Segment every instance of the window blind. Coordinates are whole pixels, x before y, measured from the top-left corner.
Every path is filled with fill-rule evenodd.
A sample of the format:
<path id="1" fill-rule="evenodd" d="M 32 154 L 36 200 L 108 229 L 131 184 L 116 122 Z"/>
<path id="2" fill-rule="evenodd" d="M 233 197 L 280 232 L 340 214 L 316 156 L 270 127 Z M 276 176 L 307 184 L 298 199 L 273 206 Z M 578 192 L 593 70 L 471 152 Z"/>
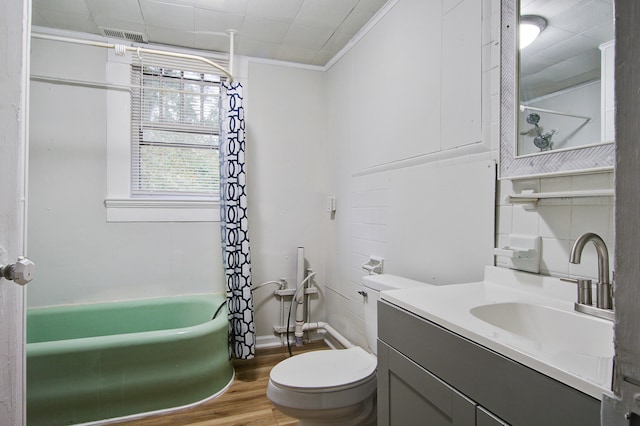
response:
<path id="1" fill-rule="evenodd" d="M 219 189 L 219 171 L 218 154 L 220 110 L 220 90 L 222 75 L 208 65 L 194 61 L 150 55 L 146 56 L 132 64 L 132 97 L 131 103 L 132 121 L 132 165 L 131 169 L 132 195 L 142 197 L 154 196 L 217 197 Z"/>

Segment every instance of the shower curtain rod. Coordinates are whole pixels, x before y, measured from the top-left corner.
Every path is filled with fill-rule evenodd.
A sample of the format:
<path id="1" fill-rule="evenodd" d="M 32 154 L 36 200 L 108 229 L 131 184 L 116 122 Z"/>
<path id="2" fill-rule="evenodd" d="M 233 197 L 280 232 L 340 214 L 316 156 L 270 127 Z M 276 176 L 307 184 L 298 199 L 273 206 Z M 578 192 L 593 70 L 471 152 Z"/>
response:
<path id="1" fill-rule="evenodd" d="M 554 114 L 557 115 L 567 116 L 587 120 L 587 122 L 591 122 L 593 117 L 572 114 L 563 112 L 546 109 L 539 108 L 527 106 L 525 105 L 520 105 L 520 110 L 522 113 L 526 109 L 533 111 L 535 111 Z"/>
<path id="2" fill-rule="evenodd" d="M 32 33 L 32 37 L 41 39 L 87 45 L 97 47 L 120 49 L 138 53 L 146 53 L 201 61 L 222 72 L 229 78 L 230 82 L 233 82 L 233 60 L 235 45 L 235 40 L 236 30 L 229 30 L 230 43 L 229 64 L 229 71 L 218 64 L 200 56 L 175 52 L 170 52 L 142 47 L 136 47 L 96 41 L 92 41 L 52 35 L 36 33 Z"/>

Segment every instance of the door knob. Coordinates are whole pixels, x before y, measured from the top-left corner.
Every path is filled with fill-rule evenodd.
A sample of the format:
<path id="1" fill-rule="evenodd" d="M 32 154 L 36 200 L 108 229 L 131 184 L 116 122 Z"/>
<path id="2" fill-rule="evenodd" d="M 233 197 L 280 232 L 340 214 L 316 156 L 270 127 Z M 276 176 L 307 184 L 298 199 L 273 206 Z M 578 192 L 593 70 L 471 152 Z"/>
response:
<path id="1" fill-rule="evenodd" d="M 31 281 L 35 272 L 35 264 L 27 258 L 23 257 L 18 257 L 18 259 L 15 263 L 7 265 L 0 265 L 0 276 L 8 280 L 11 280 L 20 285 L 25 285 Z"/>

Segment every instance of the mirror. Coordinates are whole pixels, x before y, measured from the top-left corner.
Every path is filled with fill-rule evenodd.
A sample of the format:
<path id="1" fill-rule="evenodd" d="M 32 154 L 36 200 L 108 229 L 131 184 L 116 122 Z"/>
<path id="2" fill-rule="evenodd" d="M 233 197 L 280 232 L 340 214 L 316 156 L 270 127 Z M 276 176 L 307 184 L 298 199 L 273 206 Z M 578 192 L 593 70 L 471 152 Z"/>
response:
<path id="1" fill-rule="evenodd" d="M 501 12 L 501 120 L 500 178 L 508 178 L 573 173 L 612 168 L 614 159 L 613 126 L 613 0 L 523 0 L 519 2 L 503 0 Z M 542 22 L 543 31 L 528 47 L 519 48 L 520 38 L 517 30 L 520 20 Z"/>

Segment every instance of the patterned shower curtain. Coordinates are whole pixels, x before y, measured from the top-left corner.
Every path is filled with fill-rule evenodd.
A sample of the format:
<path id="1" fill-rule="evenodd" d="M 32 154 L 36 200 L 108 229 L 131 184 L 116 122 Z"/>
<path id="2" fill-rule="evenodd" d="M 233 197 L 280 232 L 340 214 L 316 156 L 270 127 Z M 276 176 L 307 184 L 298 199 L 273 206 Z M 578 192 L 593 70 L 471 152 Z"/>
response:
<path id="1" fill-rule="evenodd" d="M 232 356 L 241 359 L 252 359 L 255 354 L 255 334 L 253 301 L 251 291 L 251 270 L 248 228 L 245 158 L 245 128 L 242 87 L 239 82 L 223 83 L 219 155 L 220 161 L 220 205 L 222 250 L 225 273 L 230 326 L 230 348 Z"/>

